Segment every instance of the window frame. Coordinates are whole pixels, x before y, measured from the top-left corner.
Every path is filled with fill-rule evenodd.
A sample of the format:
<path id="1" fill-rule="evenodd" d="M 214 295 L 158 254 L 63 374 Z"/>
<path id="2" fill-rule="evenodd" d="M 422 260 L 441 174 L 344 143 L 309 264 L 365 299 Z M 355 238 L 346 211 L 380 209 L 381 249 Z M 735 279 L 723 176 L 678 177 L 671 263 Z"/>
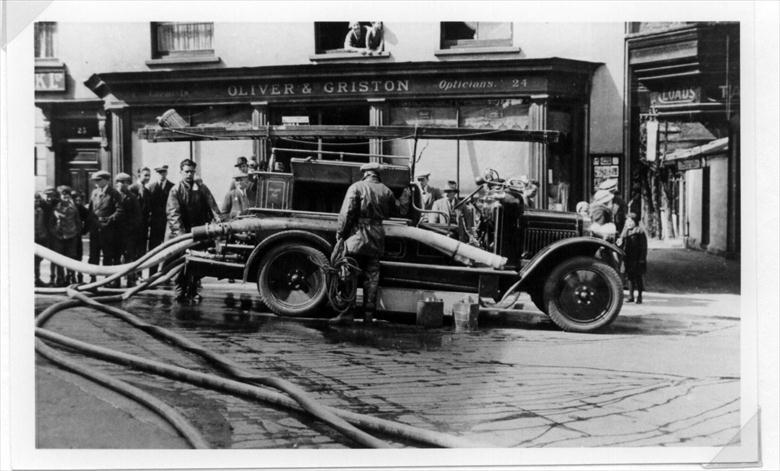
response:
<path id="1" fill-rule="evenodd" d="M 34 27 L 34 57 L 36 61 L 49 61 L 56 60 L 57 56 L 57 44 L 56 42 L 57 22 L 40 21 L 42 22 L 35 22 Z M 48 37 L 50 43 L 51 55 L 41 55 L 41 48 L 39 45 L 39 36 L 42 31 L 47 31 L 49 38 Z M 52 29 L 39 29 L 39 25 L 47 25 Z"/>
<path id="2" fill-rule="evenodd" d="M 152 59 L 161 61 L 186 59 L 190 58 L 194 59 L 206 57 L 215 57 L 215 47 L 214 22 L 150 22 L 151 50 Z M 210 44 L 211 48 L 205 49 L 189 49 L 165 51 L 160 49 L 159 35 L 158 31 L 161 26 L 172 25 L 178 25 L 196 25 L 205 24 L 210 25 L 211 34 L 210 37 Z"/>
<path id="3" fill-rule="evenodd" d="M 386 48 L 386 44 L 383 39 L 382 50 L 368 53 L 362 53 L 358 51 L 346 50 L 343 46 L 346 35 L 349 29 L 349 22 L 331 21 L 313 22 L 314 34 L 314 54 L 309 56 L 310 61 L 317 63 L 322 62 L 352 62 L 375 61 L 389 58 L 391 54 Z M 342 31 L 337 41 L 332 41 L 339 46 L 335 48 L 325 48 L 322 44 L 321 38 L 324 36 L 320 29 L 325 23 L 334 24 L 344 24 Z M 371 26 L 371 22 L 360 21 L 361 27 L 366 28 Z"/>
<path id="4" fill-rule="evenodd" d="M 512 47 L 514 38 L 514 23 L 510 22 L 506 22 L 509 26 L 509 37 L 501 39 L 446 39 L 445 32 L 444 23 L 456 23 L 454 22 L 440 22 L 440 50 L 484 48 L 489 48 Z"/>

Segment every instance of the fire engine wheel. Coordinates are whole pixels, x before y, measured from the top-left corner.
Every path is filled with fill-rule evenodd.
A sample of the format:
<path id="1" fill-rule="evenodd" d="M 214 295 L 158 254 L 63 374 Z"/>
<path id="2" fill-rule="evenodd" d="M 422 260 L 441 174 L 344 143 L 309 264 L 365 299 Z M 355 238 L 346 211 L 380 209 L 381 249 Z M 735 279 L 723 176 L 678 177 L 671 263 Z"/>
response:
<path id="1" fill-rule="evenodd" d="M 576 257 L 562 263 L 551 272 L 544 286 L 544 303 L 548 315 L 562 330 L 576 332 L 589 332 L 606 326 L 616 318 L 622 306 L 622 283 L 619 274 L 609 265 L 593 257 Z"/>
<path id="2" fill-rule="evenodd" d="M 320 268 L 327 265 L 328 261 L 323 252 L 310 246 L 297 243 L 282 243 L 268 251 L 261 260 L 257 283 L 260 297 L 267 307 L 273 312 L 280 316 L 303 317 L 317 316 L 317 309 L 322 306 L 327 293 L 327 287 L 325 273 Z"/>

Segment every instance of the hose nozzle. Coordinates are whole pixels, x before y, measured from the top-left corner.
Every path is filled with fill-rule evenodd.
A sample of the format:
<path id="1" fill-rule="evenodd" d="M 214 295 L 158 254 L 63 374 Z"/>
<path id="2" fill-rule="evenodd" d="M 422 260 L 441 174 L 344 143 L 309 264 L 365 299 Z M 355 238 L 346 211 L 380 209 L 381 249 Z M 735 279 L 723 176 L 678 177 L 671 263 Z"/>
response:
<path id="1" fill-rule="evenodd" d="M 261 227 L 259 218 L 244 218 L 226 222 L 205 224 L 205 225 L 193 227 L 191 231 L 194 240 L 198 241 L 207 240 L 211 240 L 227 236 L 236 233 L 257 231 Z"/>

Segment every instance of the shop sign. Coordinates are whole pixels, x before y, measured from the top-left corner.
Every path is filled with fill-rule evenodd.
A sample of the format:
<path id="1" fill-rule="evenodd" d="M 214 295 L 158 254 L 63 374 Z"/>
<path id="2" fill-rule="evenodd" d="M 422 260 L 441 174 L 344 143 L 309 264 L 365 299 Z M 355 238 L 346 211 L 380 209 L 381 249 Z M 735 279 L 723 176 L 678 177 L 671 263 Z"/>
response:
<path id="1" fill-rule="evenodd" d="M 651 106 L 657 106 L 677 104 L 699 103 L 701 100 L 701 87 L 689 87 L 687 88 L 683 88 L 673 89 L 650 93 L 650 100 Z"/>
<path id="2" fill-rule="evenodd" d="M 309 116 L 282 116 L 282 125 L 309 125 Z"/>
<path id="3" fill-rule="evenodd" d="M 593 189 L 597 188 L 599 184 L 608 179 L 620 179 L 620 171 L 622 156 L 622 154 L 591 154 L 592 176 L 592 187 Z"/>
<path id="4" fill-rule="evenodd" d="M 46 71 L 35 71 L 35 92 L 67 91 L 66 90 L 65 70 L 50 70 Z"/>
<path id="5" fill-rule="evenodd" d="M 677 162 L 677 166 L 678 170 L 683 171 L 688 170 L 697 169 L 701 168 L 701 159 L 697 158 L 693 159 L 682 160 Z"/>
<path id="6" fill-rule="evenodd" d="M 659 122 L 654 120 L 646 121 L 646 157 L 645 157 L 647 161 L 656 161 L 657 151 Z"/>
<path id="7" fill-rule="evenodd" d="M 573 93 L 572 87 L 581 84 L 570 81 L 563 83 L 558 78 L 550 79 L 544 76 L 481 76 L 475 75 L 467 78 L 455 76 L 447 77 L 396 77 L 344 79 L 310 80 L 294 78 L 268 81 L 240 79 L 187 84 L 175 87 L 152 85 L 116 95 L 129 102 L 156 102 L 189 100 L 194 101 L 206 100 L 247 101 L 257 100 L 284 101 L 308 100 L 313 99 L 392 97 L 418 97 L 422 95 L 441 96 L 461 96 L 500 95 L 521 96 L 561 89 Z"/>

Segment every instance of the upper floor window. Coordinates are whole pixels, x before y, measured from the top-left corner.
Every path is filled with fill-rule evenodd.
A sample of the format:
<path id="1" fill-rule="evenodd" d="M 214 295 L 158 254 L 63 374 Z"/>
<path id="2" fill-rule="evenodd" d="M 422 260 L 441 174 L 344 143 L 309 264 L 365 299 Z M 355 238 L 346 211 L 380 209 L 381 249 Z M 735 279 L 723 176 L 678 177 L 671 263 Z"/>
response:
<path id="1" fill-rule="evenodd" d="M 354 53 L 371 54 L 382 53 L 384 50 L 383 25 L 381 21 L 366 22 L 356 21 L 349 22 L 315 22 L 315 54 L 345 53 L 354 52 Z"/>
<path id="2" fill-rule="evenodd" d="M 153 56 L 156 58 L 201 55 L 213 55 L 213 22 L 194 23 L 164 22 L 152 23 L 153 47 Z"/>
<path id="3" fill-rule="evenodd" d="M 34 29 L 35 45 L 34 50 L 35 58 L 40 58 L 40 59 L 56 57 L 54 48 L 55 44 L 54 37 L 56 30 L 56 22 L 36 22 L 34 25 Z"/>
<path id="4" fill-rule="evenodd" d="M 499 22 L 441 22 L 441 45 L 442 49 L 452 48 L 510 46 L 512 45 L 512 24 Z"/>

